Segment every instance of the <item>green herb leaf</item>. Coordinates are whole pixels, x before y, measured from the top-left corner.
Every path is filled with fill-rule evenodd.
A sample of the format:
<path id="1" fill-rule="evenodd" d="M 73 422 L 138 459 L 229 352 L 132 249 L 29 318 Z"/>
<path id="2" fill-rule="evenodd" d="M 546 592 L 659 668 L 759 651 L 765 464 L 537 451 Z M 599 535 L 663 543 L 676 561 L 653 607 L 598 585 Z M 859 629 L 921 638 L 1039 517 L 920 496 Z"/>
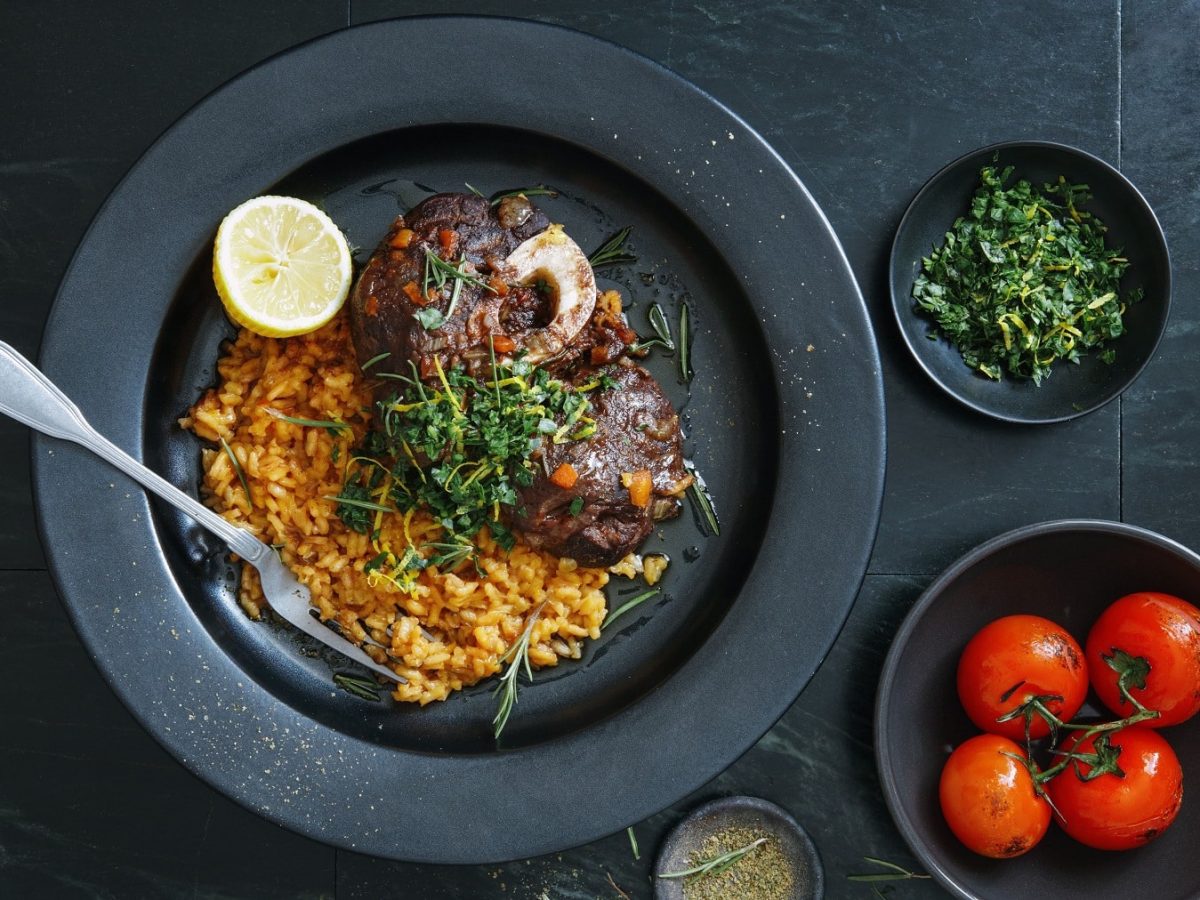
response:
<path id="1" fill-rule="evenodd" d="M 647 600 L 659 594 L 661 589 L 655 588 L 637 595 L 629 600 L 608 615 L 602 623 L 601 628 L 602 632 L 618 618 Z"/>
<path id="2" fill-rule="evenodd" d="M 637 262 L 637 257 L 626 250 L 625 245 L 632 231 L 631 226 L 626 226 L 608 238 L 602 245 L 589 255 L 588 259 L 593 269 L 614 265 L 631 264 Z"/>
<path id="3" fill-rule="evenodd" d="M 391 355 L 390 352 L 383 352 L 370 359 L 366 362 L 362 364 L 361 369 L 364 372 L 377 363 L 387 358 Z"/>
<path id="4" fill-rule="evenodd" d="M 671 333 L 671 329 L 661 306 L 656 302 L 649 307 L 647 317 L 659 340 L 668 350 L 675 350 L 675 345 Z"/>
<path id="5" fill-rule="evenodd" d="M 684 383 L 690 383 L 692 376 L 690 364 L 690 331 L 691 327 L 690 318 L 690 307 L 685 301 L 680 308 L 678 330 L 678 359 L 680 375 Z"/>
<path id="6" fill-rule="evenodd" d="M 505 197 L 520 196 L 530 197 L 539 196 L 557 197 L 559 192 L 544 185 L 539 184 L 538 186 L 503 191 L 493 194 L 491 200 L 491 205 L 496 207 Z"/>
<path id="7" fill-rule="evenodd" d="M 582 496 L 576 496 L 571 502 L 569 506 L 569 512 L 571 516 L 577 516 L 582 511 L 584 504 L 584 500 Z"/>
<path id="8" fill-rule="evenodd" d="M 533 628 L 545 605 L 544 601 L 530 617 L 521 635 L 500 659 L 501 663 L 508 663 L 509 667 L 501 678 L 494 692 L 500 694 L 500 700 L 496 715 L 493 720 L 494 738 L 499 739 L 517 701 L 519 671 L 524 667 L 528 680 L 532 681 L 532 672 L 528 657 L 528 652 Z"/>
<path id="9" fill-rule="evenodd" d="M 334 435 L 339 435 L 350 430 L 350 425 L 340 421 L 318 420 L 288 416 L 270 407 L 264 407 L 265 411 L 276 419 L 300 426 L 322 428 Z"/>
<path id="10" fill-rule="evenodd" d="M 863 856 L 864 861 L 889 870 L 889 873 L 856 874 L 847 875 L 847 880 L 858 882 L 873 882 L 920 879 L 931 879 L 929 875 L 916 873 L 889 861 L 877 858 Z"/>
<path id="11" fill-rule="evenodd" d="M 748 854 L 755 850 L 769 839 L 762 837 L 742 847 L 709 859 L 689 869 L 656 875 L 658 878 L 669 879 L 691 877 L 703 877 L 707 875 L 718 875 L 727 870 Z"/>
<path id="12" fill-rule="evenodd" d="M 251 510 L 255 507 L 249 490 L 247 481 L 239 461 L 224 437 L 220 437 L 221 446 L 228 457 L 241 484 Z"/>
<path id="13" fill-rule="evenodd" d="M 333 675 L 333 683 L 343 690 L 361 699 L 372 702 L 380 702 L 381 698 L 377 682 L 362 677 L 337 673 Z"/>
<path id="14" fill-rule="evenodd" d="M 925 258 L 912 290 L 916 311 L 934 320 L 935 332 L 956 345 L 966 365 L 997 382 L 1006 374 L 1039 384 L 1047 378 L 1058 359 L 1076 363 L 1090 350 L 1099 350 L 1105 363 L 1115 360 L 1115 350 L 1105 345 L 1125 332 L 1122 317 L 1127 305 L 1141 300 L 1140 290 L 1120 295 L 1119 284 L 1129 265 L 1120 250 L 1105 246 L 1105 225 L 1080 206 L 1092 198 L 1088 186 L 1068 183 L 1063 177 L 1038 189 L 1023 179 L 1008 186 L 1014 167 L 984 166 L 967 215 L 956 220 L 940 245 Z"/>
<path id="15" fill-rule="evenodd" d="M 635 861 L 640 860 L 640 851 L 637 839 L 632 825 L 627 828 L 627 833 L 630 843 L 633 856 Z"/>
<path id="16" fill-rule="evenodd" d="M 711 495 L 703 478 L 691 463 L 685 463 L 685 467 L 693 476 L 693 481 L 688 491 L 694 505 L 701 516 L 710 533 L 714 536 L 720 536 L 720 529 L 719 522 Z"/>

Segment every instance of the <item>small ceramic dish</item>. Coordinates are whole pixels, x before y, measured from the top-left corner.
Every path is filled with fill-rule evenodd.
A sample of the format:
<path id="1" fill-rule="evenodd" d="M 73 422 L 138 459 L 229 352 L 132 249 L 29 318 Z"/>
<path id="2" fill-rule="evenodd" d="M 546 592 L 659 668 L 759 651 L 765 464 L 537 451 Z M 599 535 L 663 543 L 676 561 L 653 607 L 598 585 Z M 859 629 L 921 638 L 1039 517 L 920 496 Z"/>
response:
<path id="1" fill-rule="evenodd" d="M 1036 614 L 1062 625 L 1082 644 L 1100 613 L 1113 601 L 1134 591 L 1160 591 L 1200 603 L 1200 556 L 1162 535 L 1118 522 L 1067 519 L 1024 527 L 985 542 L 949 567 L 922 595 L 901 625 L 884 664 L 875 710 L 876 758 L 885 799 L 900 832 L 927 869 L 952 895 L 970 900 L 1025 900 L 1044 897 L 1153 897 L 1157 900 L 1183 900 L 1200 896 L 1200 867 L 1186 863 L 1200 837 L 1200 804 L 1187 793 L 1195 787 L 1193 762 L 1200 758 L 1200 721 L 1187 722 L 1161 730 L 1184 765 L 1185 801 L 1176 821 L 1149 845 L 1123 852 L 1099 851 L 1074 842 L 1054 823 L 1038 847 L 1015 859 L 995 860 L 973 854 L 958 842 L 941 816 L 938 791 L 941 770 L 951 750 L 978 732 L 961 707 L 955 686 L 958 660 L 966 643 L 983 625 L 1009 614 Z M 1098 700 L 1090 694 L 1077 719 L 1103 712 Z"/>
<path id="2" fill-rule="evenodd" d="M 742 828 L 759 832 L 777 839 L 784 855 L 791 865 L 794 888 L 793 900 L 820 900 L 824 895 L 824 879 L 820 856 L 810 837 L 791 815 L 779 806 L 758 798 L 743 796 L 733 796 L 712 801 L 698 808 L 674 828 L 662 845 L 655 866 L 655 874 L 683 871 L 695 865 L 692 857 L 710 835 L 727 828 Z M 655 877 L 655 900 L 681 900 L 685 897 L 684 880 Z"/>
<path id="3" fill-rule="evenodd" d="M 898 227 L 891 252 L 889 282 L 892 305 L 902 337 L 920 367 L 945 392 L 968 407 L 993 418 L 1016 423 L 1037 424 L 1064 421 L 1098 409 L 1128 388 L 1153 356 L 1167 323 L 1171 292 L 1171 273 L 1169 255 L 1163 231 L 1149 203 L 1126 177 L 1104 161 L 1079 149 L 1049 142 L 1025 141 L 995 144 L 972 152 L 945 166 L 928 181 L 911 202 Z M 1107 246 L 1122 249 L 1130 264 L 1120 284 L 1121 296 L 1140 287 L 1145 298 L 1129 307 L 1123 317 L 1126 333 L 1110 343 L 1117 356 L 1110 365 L 1091 352 L 1077 364 L 1055 362 L 1050 377 L 1040 385 L 1006 375 L 998 383 L 967 367 L 956 347 L 944 338 L 929 339 L 936 326 L 933 319 L 915 310 L 912 292 L 924 258 L 940 245 L 956 219 L 967 214 L 972 197 L 980 182 L 980 168 L 990 165 L 1015 167 L 1011 184 L 1022 177 L 1036 186 L 1057 181 L 1060 175 L 1072 183 L 1089 185 L 1094 198 L 1084 206 L 1107 226 Z"/>

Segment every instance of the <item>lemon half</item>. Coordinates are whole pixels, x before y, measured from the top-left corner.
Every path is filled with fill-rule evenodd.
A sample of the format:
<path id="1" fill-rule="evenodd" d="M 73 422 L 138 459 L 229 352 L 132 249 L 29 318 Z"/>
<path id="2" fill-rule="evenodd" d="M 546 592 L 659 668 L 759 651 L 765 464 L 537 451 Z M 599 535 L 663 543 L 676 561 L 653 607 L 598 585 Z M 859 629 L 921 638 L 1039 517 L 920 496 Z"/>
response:
<path id="1" fill-rule="evenodd" d="M 231 319 L 258 334 L 273 337 L 284 337 L 311 332 L 328 322 L 341 308 L 350 289 L 352 277 L 351 253 L 343 234 L 326 214 L 308 201 L 281 196 L 259 196 L 238 206 L 225 217 L 218 229 L 214 246 L 213 273 L 216 289 Z"/>

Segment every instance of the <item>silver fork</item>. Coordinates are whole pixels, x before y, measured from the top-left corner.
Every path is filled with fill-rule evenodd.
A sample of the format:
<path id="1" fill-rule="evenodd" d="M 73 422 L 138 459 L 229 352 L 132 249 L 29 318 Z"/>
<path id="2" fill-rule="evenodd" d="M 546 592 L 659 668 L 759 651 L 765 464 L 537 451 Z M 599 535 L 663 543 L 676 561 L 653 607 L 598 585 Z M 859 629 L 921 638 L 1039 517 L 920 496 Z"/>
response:
<path id="1" fill-rule="evenodd" d="M 8 344 L 0 341 L 0 411 L 38 431 L 53 437 L 73 442 L 93 452 L 193 519 L 225 541 L 240 557 L 255 566 L 260 575 L 264 594 L 271 608 L 293 626 L 355 662 L 394 681 L 406 684 L 406 680 L 388 668 L 377 663 L 360 648 L 318 621 L 311 613 L 311 595 L 271 548 L 248 532 L 226 521 L 134 459 L 96 431 L 69 398 L 29 361 Z"/>

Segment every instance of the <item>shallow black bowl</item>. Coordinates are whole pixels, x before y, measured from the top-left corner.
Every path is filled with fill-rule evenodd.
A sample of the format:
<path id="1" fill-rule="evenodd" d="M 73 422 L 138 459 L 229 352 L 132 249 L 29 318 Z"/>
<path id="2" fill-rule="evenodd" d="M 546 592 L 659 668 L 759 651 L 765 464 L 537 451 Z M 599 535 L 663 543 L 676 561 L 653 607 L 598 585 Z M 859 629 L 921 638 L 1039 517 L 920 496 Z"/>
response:
<path id="1" fill-rule="evenodd" d="M 876 707 L 876 758 L 886 801 L 899 829 L 931 874 L 958 897 L 992 900 L 1039 897 L 1155 896 L 1156 900 L 1179 900 L 1200 896 L 1200 867 L 1187 863 L 1200 836 L 1200 804 L 1194 796 L 1196 772 L 1188 766 L 1200 757 L 1200 720 L 1162 730 L 1183 762 L 1186 800 L 1177 821 L 1150 845 L 1126 852 L 1103 852 L 1076 843 L 1053 823 L 1044 841 L 1026 855 L 1010 860 L 990 860 L 966 850 L 951 833 L 940 812 L 937 789 L 942 765 L 951 749 L 978 732 L 961 709 L 956 690 L 956 663 L 966 643 L 982 626 L 1001 616 L 1020 613 L 1041 615 L 1066 627 L 1081 643 L 1105 606 L 1129 592 L 1152 589 L 1200 602 L 1200 556 L 1165 537 L 1137 527 L 1108 521 L 1065 520 L 1024 527 L 985 542 L 952 565 L 928 588 L 905 619 L 885 662 Z M 1092 697 L 1085 712 L 1101 709 Z"/>
<path id="2" fill-rule="evenodd" d="M 745 123 L 695 86 L 628 50 L 565 29 L 506 19 L 439 17 L 377 23 L 334 33 L 269 60 L 216 91 L 174 125 L 135 166 L 94 221 L 63 282 L 42 343 L 42 367 L 107 435 L 187 491 L 199 489 L 201 448 L 177 420 L 212 381 L 220 345 L 231 333 L 212 286 L 211 251 L 215 228 L 230 208 L 261 192 L 293 194 L 321 204 L 358 247 L 373 248 L 395 216 L 434 190 L 497 190 L 547 182 L 561 192 L 538 202 L 589 250 L 622 225 L 632 225 L 637 264 L 600 273 L 631 302 L 631 323 L 647 332 L 646 310 L 659 301 L 674 323 L 685 302 L 692 313 L 692 382 L 681 383 L 674 359 L 657 353 L 650 365 L 682 412 L 690 453 L 715 491 L 723 533 L 705 538 L 690 511 L 656 531 L 649 544 L 674 558 L 660 598 L 629 614 L 572 660 L 525 683 L 499 748 L 491 737 L 495 683 L 483 683 L 423 709 L 364 702 L 333 688 L 331 661 L 273 622 L 250 622 L 238 609 L 226 549 L 84 451 L 43 438 L 34 440 L 36 496 L 48 561 L 70 616 L 104 675 L 139 720 L 182 762 L 219 789 L 278 823 L 360 852 L 427 862 L 486 862 L 551 852 L 617 831 L 697 789 L 747 749 L 785 710 L 816 670 L 851 607 L 870 554 L 882 495 L 884 426 L 879 362 L 862 298 L 829 224 L 789 168 Z M 495 78 L 497 59 L 553 60 L 552 71 L 531 67 Z M 437 90 L 423 90 L 434 70 L 446 73 Z M 635 586 L 610 588 L 613 602 Z"/>
<path id="3" fill-rule="evenodd" d="M 901 220 L 892 247 L 889 281 L 893 310 L 903 338 L 919 366 L 949 395 L 976 411 L 1003 421 L 1033 424 L 1060 422 L 1091 412 L 1115 398 L 1133 382 L 1153 356 L 1167 323 L 1171 293 L 1171 271 L 1166 239 L 1152 209 L 1134 185 L 1117 170 L 1095 156 L 1068 146 L 1047 142 L 1023 141 L 995 144 L 962 156 L 935 174 L 916 195 Z M 923 258 L 940 245 L 955 219 L 966 214 L 982 168 L 994 161 L 1000 167 L 1014 165 L 1013 179 L 1024 178 L 1036 185 L 1056 181 L 1060 175 L 1075 183 L 1088 183 L 1095 198 L 1085 206 L 1107 225 L 1109 246 L 1122 248 L 1131 263 L 1121 283 L 1122 295 L 1141 286 L 1146 296 L 1125 313 L 1126 333 L 1111 344 L 1117 359 L 1108 365 L 1092 352 L 1078 364 L 1055 363 L 1051 376 L 1039 386 L 1007 376 L 998 383 L 968 368 L 955 347 L 943 338 L 929 340 L 935 322 L 915 310 L 911 292 Z"/>
<path id="4" fill-rule="evenodd" d="M 700 849 L 710 835 L 727 828 L 746 828 L 775 838 L 791 867 L 794 889 L 790 900 L 820 900 L 824 895 L 824 874 L 819 853 L 811 838 L 790 813 L 777 805 L 760 798 L 745 796 L 732 796 L 713 800 L 694 810 L 672 830 L 660 848 L 654 870 L 656 874 L 682 871 L 692 867 L 691 856 Z M 655 900 L 684 900 L 686 879 L 670 879 L 655 877 Z"/>

